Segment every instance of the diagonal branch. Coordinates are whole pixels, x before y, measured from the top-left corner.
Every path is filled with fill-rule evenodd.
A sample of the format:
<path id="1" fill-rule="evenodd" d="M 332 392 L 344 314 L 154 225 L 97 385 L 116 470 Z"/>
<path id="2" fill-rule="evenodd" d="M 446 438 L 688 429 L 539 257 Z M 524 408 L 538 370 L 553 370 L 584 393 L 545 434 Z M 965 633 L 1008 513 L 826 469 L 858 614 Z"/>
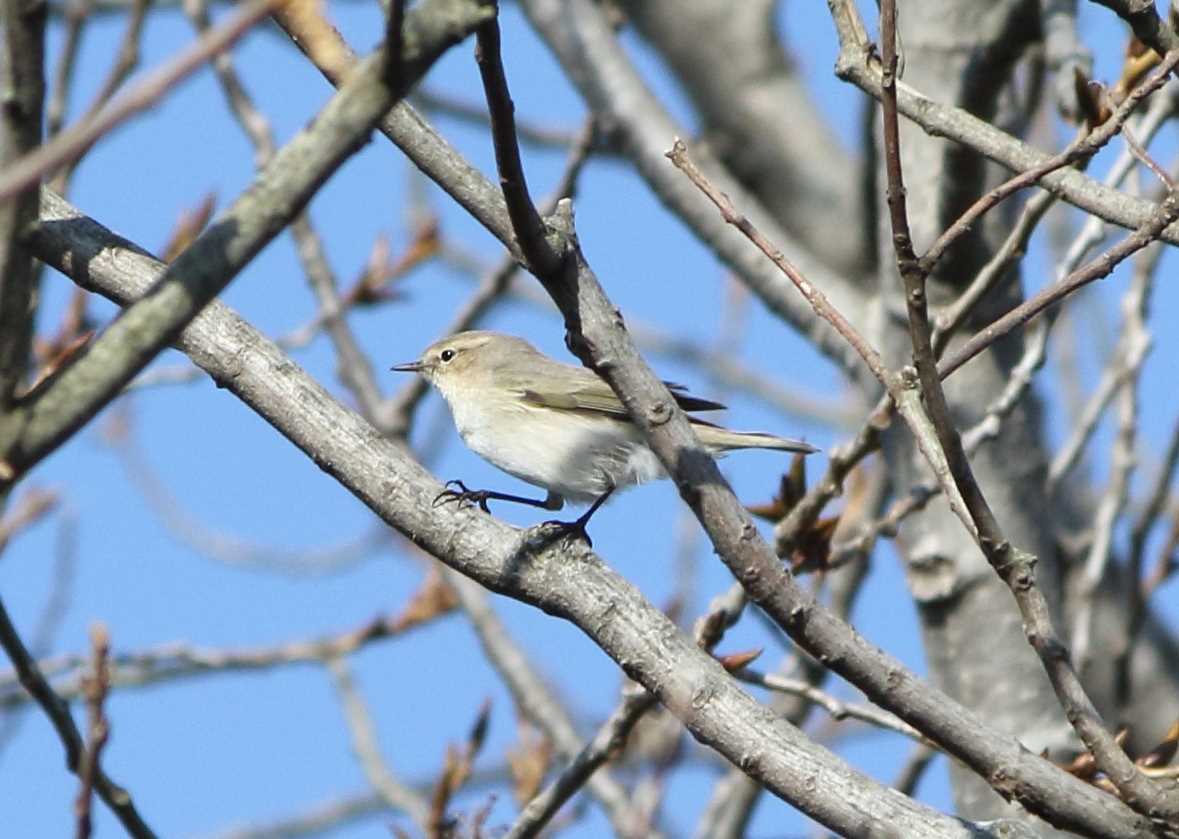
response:
<path id="1" fill-rule="evenodd" d="M 964 145 L 1013 172 L 1022 172 L 1045 163 L 1051 157 L 963 109 L 941 104 L 902 83 L 897 85 L 898 112 L 929 133 Z M 1045 175 L 1038 184 L 1076 207 L 1113 224 L 1133 230 L 1148 222 L 1158 208 L 1153 202 L 1123 193 L 1072 168 L 1063 168 Z M 873 46 L 858 10 L 852 0 L 831 0 L 828 4 L 839 39 L 840 51 L 836 66 L 836 74 L 878 100 L 882 95 L 881 67 L 874 57 Z M 1166 227 L 1159 237 L 1172 244 L 1179 244 L 1179 229 Z"/>
<path id="2" fill-rule="evenodd" d="M 376 121 L 386 113 L 443 51 L 461 39 L 493 11 L 487 0 L 428 0 L 407 17 L 402 70 L 395 88 L 384 83 L 382 50 L 362 62 L 313 123 L 281 150 L 242 196 L 174 262 L 143 299 L 129 308 L 71 365 L 32 394 L 19 408 L 0 420 L 0 487 L 9 483 L 61 444 L 106 404 L 217 295 L 255 254 L 285 227 L 324 182 L 348 157 L 363 145 Z"/>
<path id="3" fill-rule="evenodd" d="M 185 329 L 176 345 L 256 411 L 377 514 L 437 558 L 488 587 L 573 622 L 682 720 L 693 734 L 764 782 L 775 795 L 798 802 L 806 811 L 850 830 L 862 830 L 866 819 L 907 836 L 978 837 L 979 831 L 890 792 L 863 776 L 758 704 L 628 583 L 591 552 L 569 541 L 535 547 L 526 534 L 478 513 L 431 507 L 440 485 L 396 444 L 343 407 L 268 340 L 215 300 Z M 869 698 L 890 709 L 998 783 L 1004 791 L 1055 822 L 1082 827 L 1091 835 L 1138 839 L 1149 825 L 1117 800 L 1089 787 L 1024 749 L 1012 738 L 992 729 L 853 632 L 812 601 L 766 549 L 763 580 L 752 587 L 775 616 L 785 620 L 802 645 L 866 691 Z M 29 238 L 37 256 L 66 271 L 79 282 L 125 306 L 140 296 L 164 267 L 83 216 L 59 198 L 45 192 L 44 222 Z M 77 259 L 76 247 L 94 258 Z"/>
<path id="4" fill-rule="evenodd" d="M 570 255 L 552 274 L 538 278 L 565 315 L 569 347 L 607 380 L 709 536 L 717 552 L 754 601 L 801 646 L 862 689 L 869 698 L 892 711 L 987 778 L 1002 795 L 1018 797 L 1022 803 L 1062 827 L 1082 827 L 1039 790 L 1034 797 L 1026 795 L 1034 784 L 1008 784 L 1010 765 L 1000 771 L 972 738 L 962 742 L 963 726 L 985 731 L 985 727 L 942 695 L 936 712 L 926 704 L 932 694 L 897 662 L 870 661 L 865 648 L 851 650 L 863 643 L 846 625 L 813 600 L 781 566 L 710 457 L 701 448 L 683 414 L 637 352 L 621 320 L 576 245 L 568 203 L 548 223 L 553 236 L 563 234 Z M 762 752 L 755 759 L 745 752 L 735 764 L 752 777 L 817 820 L 841 832 L 863 832 L 863 824 L 847 821 L 849 812 L 835 803 L 786 789 L 766 769 L 770 754 Z M 722 741 L 693 726 L 700 688 L 687 697 L 646 683 L 632 661 L 627 673 L 657 693 L 665 706 L 685 720 L 695 737 L 729 756 Z M 1059 783 L 1061 772 L 1041 761 L 1041 765 L 1026 763 L 1021 768 L 1025 779 L 1046 767 Z M 497 143 L 513 139 L 502 129 L 493 131 Z M 955 708 L 953 731 L 946 727 L 948 707 Z M 710 681 L 708 695 L 721 688 Z M 1106 795 L 1098 807 L 1114 804 Z M 488 91 L 488 100 L 506 94 Z M 1083 825 L 1085 831 L 1095 831 L 1091 821 Z M 832 644 L 836 643 L 840 652 L 832 655 Z"/>
<path id="5" fill-rule="evenodd" d="M 66 764 L 70 771 L 80 775 L 86 747 L 71 715 L 68 704 L 52 690 L 29 653 L 12 623 L 4 606 L 0 600 L 0 643 L 11 660 L 22 684 L 44 711 L 57 733 L 66 751 Z M 100 766 L 93 766 L 92 788 L 107 805 L 130 835 L 136 839 L 154 839 L 155 834 L 143 819 L 126 790 L 114 783 Z"/>
<path id="6" fill-rule="evenodd" d="M 226 49 L 249 31 L 269 12 L 276 0 L 255 0 L 226 25 L 199 39 L 197 43 L 151 75 L 118 101 L 87 117 L 80 123 L 62 132 L 32 153 L 8 166 L 0 179 L 0 202 L 35 183 L 46 174 L 84 154 L 98 139 L 132 116 L 149 107 L 186 77 L 198 69 L 213 56 Z"/>
<path id="7" fill-rule="evenodd" d="M 885 164 L 888 183 L 887 195 L 897 266 L 903 282 L 914 361 L 924 402 L 954 482 L 975 529 L 973 535 L 990 565 L 1011 590 L 1020 611 L 1028 640 L 1038 655 L 1070 723 L 1123 798 L 1137 810 L 1179 824 L 1179 804 L 1140 772 L 1111 734 L 1082 685 L 1065 646 L 1053 627 L 1050 608 L 1034 576 L 1036 558 L 1011 544 L 979 487 L 947 403 L 931 341 L 932 332 L 927 311 L 926 284 L 929 267 L 917 259 L 910 234 L 900 153 L 897 99 L 896 0 L 881 0 L 882 79 Z"/>

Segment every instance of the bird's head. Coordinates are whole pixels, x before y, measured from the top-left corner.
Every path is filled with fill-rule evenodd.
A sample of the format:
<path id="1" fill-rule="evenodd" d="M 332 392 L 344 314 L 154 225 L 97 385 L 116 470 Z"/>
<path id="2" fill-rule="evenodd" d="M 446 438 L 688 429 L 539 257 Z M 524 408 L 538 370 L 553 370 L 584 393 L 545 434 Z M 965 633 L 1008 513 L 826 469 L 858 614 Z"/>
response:
<path id="1" fill-rule="evenodd" d="M 391 370 L 401 372 L 418 372 L 445 396 L 465 389 L 479 387 L 488 383 L 496 370 L 511 364 L 514 359 L 527 358 L 536 352 L 528 343 L 516 337 L 489 331 L 466 331 L 444 338 L 426 348 L 418 360 L 393 366 Z"/>

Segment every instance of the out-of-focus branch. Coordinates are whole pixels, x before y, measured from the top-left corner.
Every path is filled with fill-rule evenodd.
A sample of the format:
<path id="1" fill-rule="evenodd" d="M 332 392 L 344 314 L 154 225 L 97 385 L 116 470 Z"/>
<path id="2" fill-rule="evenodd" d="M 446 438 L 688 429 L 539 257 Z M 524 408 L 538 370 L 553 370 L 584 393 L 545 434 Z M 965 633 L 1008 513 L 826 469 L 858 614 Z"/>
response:
<path id="1" fill-rule="evenodd" d="M 856 187 L 864 162 L 855 158 L 866 150 L 844 148 L 803 67 L 812 45 L 790 37 L 795 34 L 781 24 L 782 5 L 774 0 L 693 0 L 627 0 L 621 4 L 631 24 L 661 54 L 695 106 L 700 125 L 700 139 L 750 195 L 755 197 L 782 227 L 826 265 L 851 280 L 864 282 L 878 255 L 867 243 L 875 236 L 868 219 L 875 210 Z"/>
<path id="2" fill-rule="evenodd" d="M 69 0 L 64 6 L 61 14 L 65 31 L 48 102 L 45 111 L 45 127 L 47 136 L 52 137 L 59 133 L 64 123 L 68 105 L 68 100 L 73 81 L 74 68 L 84 32 L 93 6 L 93 0 Z"/>
<path id="3" fill-rule="evenodd" d="M 810 309 L 775 268 L 749 249 L 741 236 L 703 204 L 692 188 L 666 163 L 665 154 L 670 138 L 689 134 L 669 114 L 660 100 L 650 91 L 626 53 L 600 4 L 559 0 L 525 0 L 520 5 L 597 116 L 616 129 L 623 152 L 659 199 L 754 292 L 767 308 L 797 330 L 854 377 L 863 373 L 848 345 L 825 324 L 811 317 Z M 734 178 L 702 151 L 697 156 L 709 179 L 751 218 L 752 222 L 791 256 L 813 283 L 831 298 L 852 324 L 862 322 L 864 296 L 854 282 L 828 268 L 785 230 Z"/>
<path id="4" fill-rule="evenodd" d="M 329 660 L 328 664 L 345 716 L 351 735 L 352 746 L 369 782 L 391 808 L 408 815 L 423 832 L 428 832 L 430 820 L 430 804 L 424 797 L 394 776 L 380 754 L 374 723 L 356 688 L 345 658 L 336 657 Z"/>
<path id="5" fill-rule="evenodd" d="M 981 727 L 964 712 L 950 729 L 945 728 L 947 709 L 954 704 L 940 696 L 937 710 L 924 705 L 930 694 L 913 683 L 908 691 L 901 688 L 914 678 L 898 663 L 868 662 L 868 649 L 858 647 L 847 627 L 807 595 L 773 555 L 710 457 L 702 450 L 684 415 L 639 356 L 614 309 L 576 245 L 569 208 L 564 205 L 548 223 L 554 241 L 562 241 L 567 254 L 552 274 L 537 276 L 566 316 L 567 344 L 589 366 L 599 372 L 623 402 L 631 418 L 707 532 L 721 558 L 761 608 L 799 644 L 822 660 L 825 654 L 818 651 L 839 639 L 840 653 L 830 658 L 832 668 L 856 684 L 868 695 L 962 759 L 1005 794 L 1017 796 L 1022 803 L 1064 828 L 1074 824 L 1059 808 L 1063 800 L 1026 795 L 1035 784 L 1020 783 L 1015 790 L 998 778 L 1010 778 L 1011 764 L 1001 773 L 986 767 L 992 757 L 983 757 L 973 736 L 962 742 L 965 727 Z M 821 822 L 837 830 L 859 832 L 864 827 L 842 803 L 816 799 L 792 787 L 760 761 L 750 761 L 745 754 L 739 764 L 752 777 Z M 695 736 L 726 754 L 722 742 L 691 726 L 699 718 L 681 704 L 690 698 L 659 693 L 662 703 L 688 723 Z M 489 89 L 495 144 L 515 143 L 510 120 L 498 121 L 501 111 L 494 102 L 509 99 L 507 92 Z M 504 185 L 508 202 L 527 194 L 519 185 Z M 531 266 L 547 264 L 550 256 L 544 252 L 524 257 Z M 1021 767 L 1025 782 L 1043 763 Z M 524 217 L 526 208 L 518 208 L 512 218 Z M 1107 797 L 1092 804 L 1101 807 L 1111 803 Z M 496 75 L 484 74 L 485 88 Z M 908 418 L 919 415 L 910 404 Z M 1058 782 L 1062 780 L 1058 769 L 1052 771 Z M 500 171 L 502 180 L 514 173 Z M 857 784 L 872 784 L 863 778 Z"/>
<path id="6" fill-rule="evenodd" d="M 109 737 L 110 726 L 104 710 L 104 704 L 109 688 L 110 675 L 109 666 L 110 638 L 105 625 L 97 624 L 90 629 L 92 650 L 90 671 L 83 681 L 87 708 L 88 722 L 86 742 L 79 772 L 80 788 L 75 805 L 76 839 L 89 839 L 92 830 L 91 803 L 96 778 L 100 770 L 101 753 Z"/>
<path id="7" fill-rule="evenodd" d="M 0 172 L 6 172 L 37 148 L 41 141 L 43 103 L 45 86 L 43 71 L 46 10 L 43 4 L 4 0 L 3 7 L 4 22 L 0 59 L 4 74 L 4 105 L 0 112 Z M 33 259 L 19 241 L 20 233 L 38 218 L 38 189 L 29 188 L 0 202 L 0 412 L 7 412 L 15 401 L 18 388 L 28 369 L 34 323 L 36 274 Z M 4 483 L 3 471 L 0 467 L 0 486 Z"/>
<path id="8" fill-rule="evenodd" d="M 576 762 L 588 746 L 584 744 L 574 725 L 573 721 L 494 612 L 482 587 L 455 570 L 447 569 L 445 573 L 471 623 L 486 656 L 509 690 L 520 713 L 538 727 L 552 741 L 563 758 Z M 630 836 L 632 819 L 630 801 L 626 789 L 618 780 L 606 773 L 600 773 L 591 777 L 587 774 L 581 781 L 586 781 L 593 796 L 600 802 L 618 836 Z"/>
<path id="9" fill-rule="evenodd" d="M 337 356 L 340 379 L 355 399 L 369 421 L 377 421 L 380 396 L 371 364 L 360 349 L 348 324 L 337 292 L 338 282 L 327 260 L 321 240 L 312 226 L 308 212 L 300 212 L 292 221 L 290 228 L 304 272 L 319 302 L 320 320 L 330 337 Z M 260 170 L 269 164 L 275 153 L 275 144 L 267 120 L 254 104 L 234 68 L 231 56 L 226 52 L 215 57 L 213 67 L 232 114 L 254 147 L 256 165 Z M 210 28 L 206 0 L 185 0 L 184 7 L 198 32 L 204 33 Z M 390 17 L 401 6 L 390 4 Z M 400 38 L 400 12 L 398 12 L 398 38 Z M 401 49 L 399 40 L 397 52 L 400 57 Z"/>
<path id="10" fill-rule="evenodd" d="M 898 774 L 893 786 L 901 793 L 907 795 L 913 795 L 921 778 L 938 755 L 937 750 L 923 743 L 918 743 L 914 747 Z"/>
<path id="11" fill-rule="evenodd" d="M 0 421 L 0 450 L 10 474 L 0 477 L 0 486 L 10 482 L 62 443 L 116 395 L 209 302 L 264 245 L 277 235 L 334 171 L 365 142 L 373 126 L 445 49 L 462 39 L 468 31 L 494 11 L 486 0 L 429 0 L 416 7 L 407 19 L 402 72 L 395 89 L 383 84 L 381 52 L 365 60 L 314 121 L 283 149 L 224 214 L 173 262 L 150 293 L 125 312 L 69 366 Z"/>
<path id="12" fill-rule="evenodd" d="M 228 48 L 261 20 L 278 0 L 260 0 L 249 4 L 227 24 L 214 31 L 145 79 L 116 102 L 60 133 L 49 142 L 22 158 L 9 164 L 0 179 L 0 203 L 35 183 L 43 176 L 84 153 L 93 143 L 130 117 L 149 107 L 216 54 Z"/>
<path id="13" fill-rule="evenodd" d="M 1044 163 L 1050 157 L 965 110 L 937 103 L 902 82 L 897 84 L 898 112 L 931 134 L 944 137 L 972 148 L 985 157 L 1016 173 Z M 1108 222 L 1133 230 L 1147 224 L 1160 208 L 1152 202 L 1117 191 L 1074 169 L 1066 168 L 1047 174 L 1039 184 L 1065 201 Z M 829 6 L 840 42 L 840 52 L 836 67 L 836 74 L 877 98 L 881 97 L 881 69 L 872 52 L 872 44 L 855 4 L 849 0 L 831 0 Z M 1172 244 L 1179 244 L 1179 229 L 1165 228 L 1158 237 Z"/>
<path id="14" fill-rule="evenodd" d="M 409 99 L 414 105 L 427 114 L 435 114 L 486 128 L 489 124 L 489 118 L 485 107 L 452 97 L 439 91 L 428 89 L 419 89 Z M 517 127 L 521 142 L 541 148 L 569 149 L 580 143 L 580 132 L 550 128 L 540 124 L 523 121 L 517 121 Z"/>
<path id="15" fill-rule="evenodd" d="M 59 499 L 56 493 L 43 490 L 33 489 L 24 494 L 19 503 L 0 520 L 0 553 L 4 550 L 13 538 L 48 514 L 57 506 Z"/>
<path id="16" fill-rule="evenodd" d="M 147 13 L 153 0 L 134 0 L 129 12 L 122 40 L 116 52 L 115 60 L 102 84 L 84 113 L 78 121 L 79 127 L 96 116 L 129 77 L 139 63 L 140 55 L 140 45 Z M 50 181 L 51 188 L 64 194 L 68 191 L 69 182 L 80 161 L 90 146 L 87 146 L 76 156 L 66 162 Z M 87 15 L 89 15 L 93 0 L 83 0 L 87 5 Z M 68 74 L 72 68 L 64 65 L 59 72 Z M 51 130 L 50 137 L 56 136 L 60 131 L 60 124 L 56 130 Z M 64 80 L 59 77 L 58 82 L 68 84 L 68 76 Z M 218 55 L 225 55 L 224 51 Z"/>
<path id="17" fill-rule="evenodd" d="M 344 657 L 373 643 L 398 637 L 428 621 L 444 616 L 454 609 L 453 597 L 438 578 L 429 578 L 423 588 L 399 614 L 375 618 L 352 630 L 340 634 L 251 649 L 205 649 L 183 644 L 170 644 L 133 653 L 122 653 L 111 657 L 108 684 L 112 690 L 145 686 L 203 675 L 239 672 L 263 671 L 278 667 L 303 664 L 323 664 L 331 659 Z M 40 673 L 53 681 L 56 695 L 67 702 L 84 696 L 86 657 L 68 654 L 38 662 Z M 0 708 L 14 708 L 28 701 L 29 697 L 18 688 L 18 673 L 0 674 Z"/>
<path id="18" fill-rule="evenodd" d="M 1039 0 L 1046 63 L 1050 72 L 1054 74 L 1052 89 L 1057 108 L 1060 112 L 1069 117 L 1075 117 L 1078 112 L 1075 72 L 1080 71 L 1086 78 L 1090 77 L 1093 60 L 1091 52 L 1081 40 L 1078 33 L 1077 14 L 1077 0 Z"/>
<path id="19" fill-rule="evenodd" d="M 12 662 L 20 683 L 43 710 L 56 731 L 65 749 L 67 768 L 80 776 L 86 747 L 70 713 L 68 704 L 54 692 L 45 679 L 13 625 L 4 606 L 0 600 L 0 643 Z M 97 766 L 93 770 L 92 787 L 134 839 L 154 839 L 155 834 L 143 819 L 127 791 L 113 782 L 101 767 Z"/>
<path id="20" fill-rule="evenodd" d="M 441 487 L 396 444 L 380 437 L 372 428 L 337 403 L 272 344 L 215 300 L 186 328 L 177 345 L 305 451 L 379 515 L 431 553 L 484 585 L 572 621 L 682 719 L 695 736 L 734 760 L 755 753 L 760 757 L 746 770 L 764 779 L 775 794 L 793 795 L 790 778 L 812 779 L 800 793 L 806 807 L 819 813 L 853 811 L 918 835 L 964 836 L 971 832 L 960 823 L 886 792 L 759 706 L 625 581 L 583 546 L 567 540 L 539 546 L 528 535 L 478 513 L 431 506 Z M 770 553 L 764 587 L 757 592 L 781 616 L 800 606 L 790 627 L 812 653 L 831 657 L 837 669 L 921 730 L 931 728 L 988 772 L 1020 781 L 1010 792 L 1052 817 L 1102 835 L 1133 839 L 1146 825 L 1120 802 L 1086 787 L 983 724 L 940 693 L 923 685 L 900 664 L 870 645 L 807 598 Z M 59 224 L 42 224 L 29 241 L 37 256 L 125 305 L 140 297 L 163 267 L 90 221 L 79 221 L 77 211 L 48 194 L 42 217 L 58 219 Z M 784 609 L 766 599 L 771 591 L 793 598 Z M 75 246 L 95 255 L 83 261 L 67 258 Z M 704 687 L 708 702 L 692 702 Z"/>
<path id="21" fill-rule="evenodd" d="M 503 839 L 531 839 L 538 836 L 564 803 L 591 780 L 594 775 L 610 758 L 621 750 L 633 728 L 646 712 L 657 704 L 656 696 L 637 686 L 628 687 L 624 699 L 599 728 L 592 738 L 550 785 L 528 803 Z M 630 829 L 621 836 L 635 835 Z M 651 835 L 646 831 L 641 835 Z"/>

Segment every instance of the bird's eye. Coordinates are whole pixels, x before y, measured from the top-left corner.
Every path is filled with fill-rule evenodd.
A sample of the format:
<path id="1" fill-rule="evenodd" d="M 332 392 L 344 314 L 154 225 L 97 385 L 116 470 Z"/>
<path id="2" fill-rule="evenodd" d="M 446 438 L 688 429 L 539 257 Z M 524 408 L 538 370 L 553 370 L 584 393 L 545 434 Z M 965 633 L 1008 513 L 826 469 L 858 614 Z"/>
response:
<path id="1" fill-rule="evenodd" d="M 455 355 L 455 351 L 451 349 L 445 349 L 440 353 L 440 357 L 441 361 L 445 363 L 451 361 Z"/>

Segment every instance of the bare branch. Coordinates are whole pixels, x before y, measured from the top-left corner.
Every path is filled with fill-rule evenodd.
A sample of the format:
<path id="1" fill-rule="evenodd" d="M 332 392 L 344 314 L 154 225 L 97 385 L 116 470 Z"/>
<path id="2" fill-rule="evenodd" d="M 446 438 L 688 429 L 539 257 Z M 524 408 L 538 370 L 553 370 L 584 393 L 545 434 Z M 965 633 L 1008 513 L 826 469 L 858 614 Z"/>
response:
<path id="1" fill-rule="evenodd" d="M 350 668 L 342 656 L 329 659 L 328 664 L 345 716 L 351 735 L 353 749 L 369 782 L 390 807 L 409 816 L 427 834 L 430 818 L 430 806 L 424 797 L 395 777 L 386 764 L 380 753 L 374 723 L 353 681 Z"/>
<path id="2" fill-rule="evenodd" d="M 4 606 L 0 600 L 0 643 L 12 662 L 20 683 L 41 707 L 52 724 L 65 749 L 67 769 L 81 776 L 86 746 L 71 716 L 68 704 L 49 686 L 13 625 Z M 154 839 L 155 834 L 143 819 L 127 791 L 114 783 L 99 766 L 95 766 L 93 774 L 93 789 L 111 810 L 129 834 L 136 839 Z"/>
<path id="3" fill-rule="evenodd" d="M 266 15 L 277 0 L 262 0 L 250 4 L 229 23 L 207 36 L 148 77 L 116 102 L 61 133 L 35 151 L 8 165 L 0 180 L 0 203 L 33 184 L 47 173 L 83 154 L 96 141 L 115 127 L 153 104 L 216 54 L 228 48 L 251 29 Z"/>
<path id="4" fill-rule="evenodd" d="M 6 172 L 38 147 L 41 140 L 44 87 L 43 69 L 46 10 L 43 4 L 4 0 L 3 7 L 4 22 L 0 59 L 4 75 L 4 105 L 0 113 L 0 172 Z M 34 324 L 36 274 L 32 258 L 19 241 L 20 233 L 38 218 L 38 189 L 26 189 L 16 194 L 14 200 L 0 200 L 0 411 L 7 411 L 13 403 L 28 368 Z M 4 470 L 0 464 L 0 486 L 4 483 Z"/>
<path id="5" fill-rule="evenodd" d="M 889 794 L 759 707 L 631 587 L 590 552 L 566 541 L 536 550 L 527 535 L 477 513 L 431 507 L 441 487 L 396 445 L 333 401 L 326 392 L 264 338 L 216 301 L 212 303 L 186 328 L 177 345 L 303 449 L 375 511 L 425 549 L 488 586 L 573 621 L 678 715 L 698 738 L 736 760 L 755 742 L 760 759 L 747 770 L 765 779 L 776 795 L 796 795 L 790 778 L 813 777 L 814 785 L 798 791 L 804 806 L 834 816 L 852 802 L 859 814 L 870 812 L 894 825 L 912 824 L 918 836 L 930 823 L 945 836 L 965 835 L 961 824 Z M 755 586 L 759 599 L 784 618 L 798 605 L 797 618 L 786 622 L 808 650 L 831 657 L 836 667 L 869 695 L 923 731 L 930 731 L 987 774 L 1021 780 L 1011 791 L 1040 812 L 1098 834 L 1132 839 L 1145 825 L 1119 802 L 1074 780 L 976 719 L 812 603 L 767 550 L 764 583 Z M 139 296 L 163 267 L 135 250 L 119 249 L 118 238 L 89 221 L 64 223 L 80 214 L 48 193 L 43 215 L 61 223 L 41 226 L 29 241 L 37 256 L 68 270 L 89 288 L 102 289 L 124 305 Z M 69 260 L 68 251 L 88 237 L 107 243 L 89 260 Z M 707 683 L 710 699 L 703 711 L 693 707 L 691 696 Z M 620 620 L 637 621 L 641 631 L 613 632 Z"/>
<path id="6" fill-rule="evenodd" d="M 0 486 L 10 482 L 58 446 L 120 392 L 121 388 L 177 335 L 186 323 L 226 286 L 241 268 L 288 223 L 336 168 L 362 146 L 372 128 L 439 55 L 492 12 L 485 0 L 432 0 L 417 6 L 409 17 L 404 59 L 397 90 L 384 85 L 381 73 L 383 57 L 379 52 L 364 61 L 318 117 L 280 152 L 243 195 L 171 265 L 152 292 L 121 315 L 74 363 L 0 421 L 0 449 L 12 474 L 0 477 Z"/>
<path id="7" fill-rule="evenodd" d="M 781 567 L 712 461 L 701 449 L 684 416 L 637 353 L 608 299 L 577 248 L 568 207 L 548 222 L 551 230 L 565 236 L 572 253 L 559 270 L 539 278 L 566 316 L 567 342 L 586 364 L 599 372 L 620 398 L 634 422 L 706 530 L 720 556 L 755 601 L 804 648 L 816 655 L 815 643 L 825 647 L 845 625 L 815 603 Z M 923 697 L 908 694 L 906 702 L 898 702 L 897 686 L 907 678 L 898 664 L 873 672 L 862 669 L 845 648 L 831 665 L 877 701 L 968 762 L 981 756 L 973 749 L 962 750 L 960 726 L 950 737 L 943 727 L 948 699 L 942 697 L 937 720 L 926 719 L 919 711 Z M 846 810 L 826 807 L 811 813 L 807 807 L 820 803 L 778 788 L 779 779 L 744 761 L 743 770 L 820 821 L 838 829 Z M 923 416 L 914 401 L 916 389 L 908 388 L 897 396 L 901 413 L 914 425 Z M 975 764 L 975 769 L 994 783 L 996 776 Z M 936 442 L 921 449 L 932 460 Z M 675 702 L 662 697 L 669 710 L 677 711 Z M 1039 810 L 1045 801 L 1023 802 Z M 877 687 L 886 672 L 887 689 Z M 1050 817 L 1065 826 L 1058 811 Z M 821 624 L 825 632 L 821 641 L 816 632 Z M 933 433 L 914 427 L 918 436 Z"/>
<path id="8" fill-rule="evenodd" d="M 84 679 L 84 690 L 86 698 L 88 721 L 87 738 L 79 772 L 80 788 L 75 804 L 76 822 L 76 839 L 89 839 L 92 830 L 91 803 L 96 778 L 100 769 L 101 753 L 109 737 L 110 727 L 103 706 L 108 692 L 110 680 L 109 662 L 110 642 L 108 630 L 100 622 L 91 628 L 91 642 L 92 646 L 91 671 Z"/>
<path id="9" fill-rule="evenodd" d="M 109 689 L 134 688 L 202 675 L 235 672 L 263 671 L 278 667 L 303 664 L 322 664 L 335 658 L 342 658 L 375 642 L 396 638 L 429 621 L 445 616 L 454 609 L 453 595 L 447 596 L 448 589 L 439 590 L 440 580 L 428 578 L 425 585 L 403 611 L 395 615 L 375 617 L 356 628 L 339 634 L 288 642 L 275 646 L 239 649 L 211 649 L 182 644 L 169 644 L 136 652 L 117 654 L 110 659 Z M 64 701 L 84 697 L 86 657 L 65 655 L 37 662 L 42 675 L 55 681 L 55 692 Z M 17 673 L 0 675 L 0 707 L 17 707 L 30 698 L 17 688 Z"/>
<path id="10" fill-rule="evenodd" d="M 1179 217 L 1179 193 L 1169 192 L 1152 217 L 1143 225 L 1116 245 L 1077 270 L 1058 280 L 1012 309 L 978 332 L 939 364 L 938 370 L 940 377 L 945 378 L 997 340 L 1086 285 L 1108 276 L 1119 263 L 1159 238 L 1164 230 Z"/>
<path id="11" fill-rule="evenodd" d="M 1021 172 L 1044 163 L 1050 157 L 962 109 L 944 105 L 928 98 L 905 84 L 897 84 L 898 112 L 931 134 L 946 137 L 975 150 L 980 154 L 1014 172 Z M 1069 167 L 1043 176 L 1039 184 L 1069 203 L 1106 221 L 1133 230 L 1147 224 L 1160 208 L 1151 202 L 1116 191 Z M 832 0 L 829 5 L 840 42 L 840 52 L 835 73 L 875 98 L 881 98 L 881 73 L 879 65 L 872 57 L 871 42 L 858 11 L 850 0 Z M 1179 244 L 1179 229 L 1165 228 L 1158 236 L 1171 244 Z"/>

